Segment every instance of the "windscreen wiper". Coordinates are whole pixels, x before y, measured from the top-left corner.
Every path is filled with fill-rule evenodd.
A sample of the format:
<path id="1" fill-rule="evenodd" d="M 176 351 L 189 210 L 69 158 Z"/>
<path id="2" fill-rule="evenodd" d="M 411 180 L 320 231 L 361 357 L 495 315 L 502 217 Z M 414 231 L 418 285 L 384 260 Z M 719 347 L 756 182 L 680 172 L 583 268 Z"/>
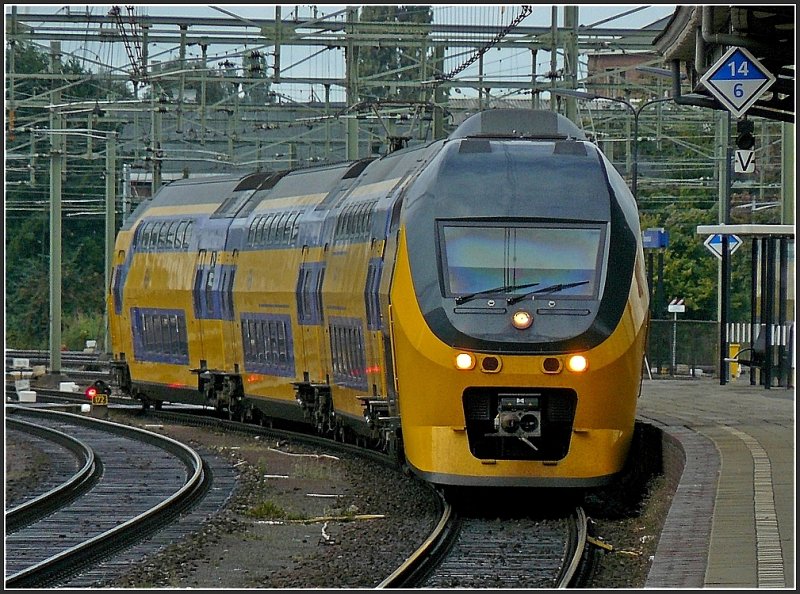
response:
<path id="1" fill-rule="evenodd" d="M 586 280 L 570 283 L 560 283 L 556 284 L 520 295 L 506 298 L 509 305 L 514 304 L 534 294 L 549 293 L 554 293 L 566 289 L 589 283 L 591 281 Z"/>
<path id="2" fill-rule="evenodd" d="M 532 287 L 540 284 L 538 283 L 530 283 L 519 285 L 507 285 L 488 289 L 464 295 L 457 296 L 455 299 L 456 304 L 460 305 L 477 297 L 487 294 L 505 292 Z"/>

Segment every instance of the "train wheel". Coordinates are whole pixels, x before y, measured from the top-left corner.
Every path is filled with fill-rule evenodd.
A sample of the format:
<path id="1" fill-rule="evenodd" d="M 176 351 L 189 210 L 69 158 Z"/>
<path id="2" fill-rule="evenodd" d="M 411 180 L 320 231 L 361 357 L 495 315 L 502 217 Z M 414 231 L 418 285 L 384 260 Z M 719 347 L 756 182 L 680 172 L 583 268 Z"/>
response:
<path id="1" fill-rule="evenodd" d="M 348 443 L 349 437 L 350 439 L 349 430 L 343 423 L 339 421 L 335 427 L 334 436 L 334 440 L 343 443 Z"/>
<path id="2" fill-rule="evenodd" d="M 247 419 L 247 407 L 243 401 L 231 401 L 227 406 L 227 415 L 229 420 L 245 423 Z"/>

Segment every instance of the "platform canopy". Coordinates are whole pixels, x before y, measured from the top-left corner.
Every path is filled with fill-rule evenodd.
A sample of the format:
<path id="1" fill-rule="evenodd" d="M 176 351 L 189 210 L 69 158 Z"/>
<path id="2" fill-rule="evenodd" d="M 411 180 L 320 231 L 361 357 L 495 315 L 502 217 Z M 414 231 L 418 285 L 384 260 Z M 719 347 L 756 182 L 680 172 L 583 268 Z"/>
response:
<path id="1" fill-rule="evenodd" d="M 740 236 L 763 237 L 795 237 L 794 225 L 758 224 L 719 224 L 717 225 L 701 225 L 697 226 L 697 234 L 704 235 L 716 235 L 714 234 L 729 235 L 734 234 Z"/>

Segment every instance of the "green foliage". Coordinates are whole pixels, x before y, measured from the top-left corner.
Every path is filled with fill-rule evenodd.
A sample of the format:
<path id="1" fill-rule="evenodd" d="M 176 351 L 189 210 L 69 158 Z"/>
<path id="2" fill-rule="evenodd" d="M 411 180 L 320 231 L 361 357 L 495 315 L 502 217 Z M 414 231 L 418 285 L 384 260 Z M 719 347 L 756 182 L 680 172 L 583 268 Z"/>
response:
<path id="1" fill-rule="evenodd" d="M 75 316 L 69 317 L 63 321 L 62 338 L 62 343 L 70 350 L 84 350 L 87 340 L 96 340 L 99 347 L 102 346 L 104 341 L 105 329 L 104 317 L 102 313 L 96 313 L 87 314 L 79 311 Z"/>
<path id="2" fill-rule="evenodd" d="M 278 504 L 271 500 L 267 500 L 258 503 L 247 511 L 247 515 L 254 518 L 264 520 L 280 520 L 284 519 L 288 516 L 288 512 Z"/>
<path id="3" fill-rule="evenodd" d="M 49 175 L 39 167 L 32 181 L 27 173 L 6 171 L 5 255 L 6 289 L 6 343 L 17 348 L 47 348 L 49 342 L 50 272 Z M 70 216 L 62 215 L 61 254 L 62 335 L 70 348 L 83 348 L 85 338 L 103 339 L 96 326 L 102 326 L 105 297 L 104 265 L 105 231 L 102 219 L 80 216 Z M 62 184 L 62 199 L 103 199 L 105 194 L 104 177 L 105 159 L 73 158 L 66 159 Z M 71 59 L 62 64 L 62 72 L 87 75 L 84 80 L 65 89 L 63 96 L 64 101 L 103 101 L 131 96 L 124 84 L 104 80 L 93 73 L 84 72 L 77 60 Z M 32 74 L 49 71 L 49 56 L 28 44 L 22 43 L 13 45 L 16 72 Z M 15 83 L 15 98 L 20 99 L 49 92 L 49 81 L 26 78 Z M 49 115 L 43 107 L 17 110 L 17 125 L 47 123 Z M 67 137 L 67 155 L 76 155 L 86 151 L 85 138 Z M 34 135 L 18 133 L 6 146 L 10 150 L 18 146 L 23 151 Z M 36 140 L 40 147 L 49 141 L 40 139 Z M 103 150 L 102 142 L 98 142 L 94 150 Z M 107 128 L 122 124 L 105 124 Z M 82 338 L 83 333 L 93 334 Z"/>

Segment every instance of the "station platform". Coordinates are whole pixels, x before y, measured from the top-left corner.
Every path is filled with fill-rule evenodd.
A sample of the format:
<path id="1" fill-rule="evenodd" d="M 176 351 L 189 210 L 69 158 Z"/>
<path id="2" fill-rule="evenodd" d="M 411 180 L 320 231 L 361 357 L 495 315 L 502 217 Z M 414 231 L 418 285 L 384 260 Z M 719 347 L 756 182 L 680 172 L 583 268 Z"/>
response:
<path id="1" fill-rule="evenodd" d="M 744 376 L 721 386 L 717 378 L 644 379 L 637 419 L 661 429 L 665 465 L 683 460 L 683 470 L 666 519 L 646 583 L 645 588 L 795 588 L 795 450 L 795 389 L 752 387 Z"/>

